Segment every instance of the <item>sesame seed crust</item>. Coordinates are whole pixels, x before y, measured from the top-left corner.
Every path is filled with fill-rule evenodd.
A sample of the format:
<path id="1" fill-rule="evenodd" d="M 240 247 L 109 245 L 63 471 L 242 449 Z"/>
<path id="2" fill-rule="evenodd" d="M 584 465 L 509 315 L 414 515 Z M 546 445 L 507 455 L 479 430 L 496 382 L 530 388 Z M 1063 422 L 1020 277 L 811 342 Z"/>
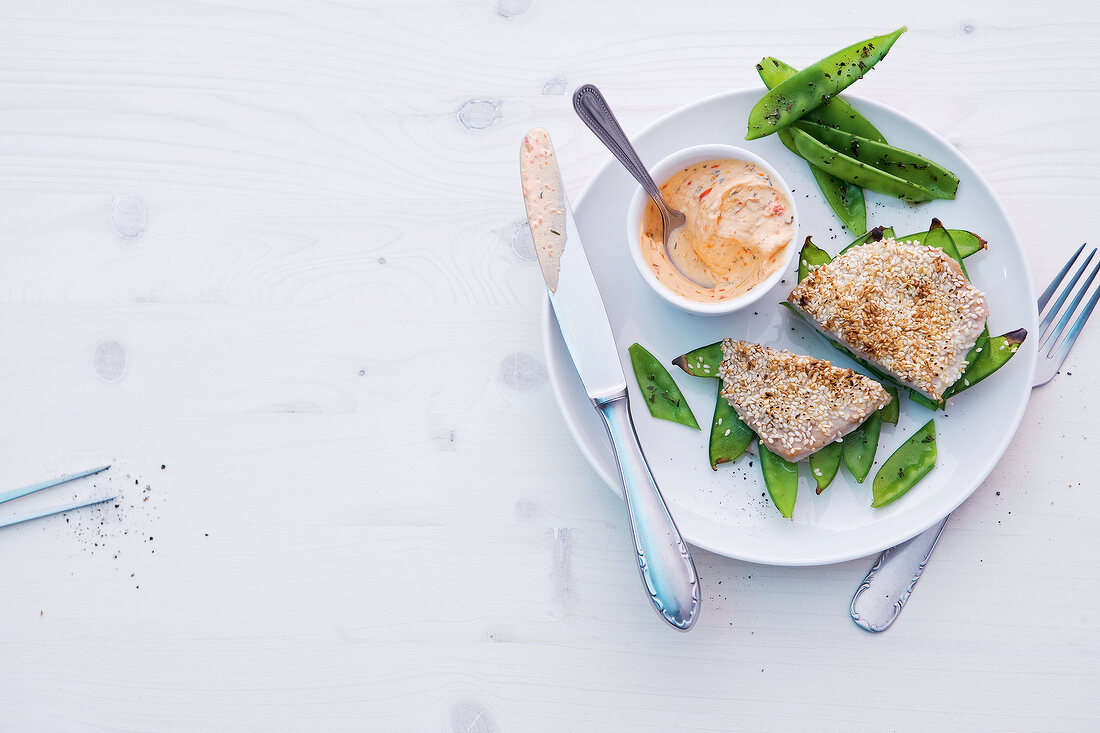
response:
<path id="1" fill-rule="evenodd" d="M 722 382 L 721 396 L 729 401 L 739 416 L 771 450 L 789 461 L 800 460 L 854 430 L 873 412 L 889 402 L 891 397 L 880 384 L 851 370 L 834 366 L 830 362 L 748 342 L 726 339 L 722 342 L 723 360 L 718 372 Z"/>
<path id="2" fill-rule="evenodd" d="M 966 357 L 984 328 L 988 310 L 983 293 L 968 282 L 958 264 L 941 250 L 914 242 L 885 239 L 855 247 L 810 273 L 792 292 L 787 300 L 829 336 L 847 345 L 856 355 L 876 365 L 902 383 L 938 401 L 946 388 L 957 381 L 967 366 Z"/>

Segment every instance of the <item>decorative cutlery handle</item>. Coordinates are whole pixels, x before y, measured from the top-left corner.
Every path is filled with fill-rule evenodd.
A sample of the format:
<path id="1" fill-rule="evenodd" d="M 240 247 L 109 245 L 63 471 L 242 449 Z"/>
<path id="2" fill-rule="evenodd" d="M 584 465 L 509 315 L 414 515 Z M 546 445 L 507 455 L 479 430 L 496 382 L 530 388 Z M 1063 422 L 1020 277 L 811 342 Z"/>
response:
<path id="1" fill-rule="evenodd" d="M 908 541 L 884 551 L 853 596 L 850 608 L 851 617 L 856 624 L 870 632 L 880 632 L 889 627 L 900 613 L 919 579 L 950 516 Z"/>
<path id="2" fill-rule="evenodd" d="M 686 632 L 696 621 L 700 604 L 700 586 L 693 561 L 658 489 L 638 441 L 630 413 L 626 391 L 614 397 L 595 402 L 611 438 L 621 477 L 640 572 L 654 606 L 666 621 L 676 628 Z"/>
<path id="3" fill-rule="evenodd" d="M 658 207 L 664 208 L 665 203 L 658 187 L 651 177 L 647 169 L 638 156 L 598 88 L 591 84 L 585 84 L 574 92 L 573 100 L 575 111 L 582 120 L 646 191 Z"/>

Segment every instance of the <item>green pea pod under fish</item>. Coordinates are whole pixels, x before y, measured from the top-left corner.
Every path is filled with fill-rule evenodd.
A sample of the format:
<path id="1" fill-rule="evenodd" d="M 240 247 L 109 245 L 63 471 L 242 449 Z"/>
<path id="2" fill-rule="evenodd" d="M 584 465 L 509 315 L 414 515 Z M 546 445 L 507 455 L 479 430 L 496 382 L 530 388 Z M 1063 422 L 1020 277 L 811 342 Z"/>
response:
<path id="1" fill-rule="evenodd" d="M 843 49 L 820 60 L 782 81 L 764 95 L 749 112 L 746 140 L 758 139 L 784 128 L 821 105 L 856 81 L 882 59 L 906 28 L 902 27 L 892 33 L 871 38 Z"/>
<path id="2" fill-rule="evenodd" d="M 834 442 L 825 446 L 816 452 L 810 455 L 808 459 L 811 473 L 817 485 L 816 492 L 819 496 L 826 487 L 830 484 L 837 474 L 842 460 L 843 442 Z"/>
<path id="3" fill-rule="evenodd" d="M 721 396 L 722 384 L 719 380 L 714 415 L 712 422 L 708 450 L 711 468 L 716 470 L 719 464 L 730 462 L 741 456 L 755 437 L 755 433 L 742 421 L 729 401 Z"/>
<path id="4" fill-rule="evenodd" d="M 989 338 L 982 350 L 970 364 L 959 379 L 945 391 L 945 400 L 968 389 L 989 376 L 1007 363 L 1019 348 L 1026 338 L 1028 332 L 1024 329 L 1018 329 L 1002 335 Z"/>
<path id="5" fill-rule="evenodd" d="M 885 143 L 886 139 L 874 125 L 842 98 L 834 96 L 817 108 L 806 114 L 802 119 L 818 124 L 838 129 L 866 138 Z M 797 73 L 797 69 L 773 57 L 766 57 L 757 64 L 758 73 L 767 88 L 771 89 Z"/>
<path id="6" fill-rule="evenodd" d="M 843 438 L 843 459 L 846 467 L 856 479 L 858 483 L 862 483 L 869 473 L 874 461 L 883 422 L 881 411 L 875 411 L 857 428 Z"/>
<path id="7" fill-rule="evenodd" d="M 878 508 L 890 504 L 908 491 L 935 466 L 937 459 L 936 434 L 934 420 L 930 420 L 902 444 L 884 463 L 875 476 L 872 490 L 873 496 L 872 507 Z"/>
<path id="8" fill-rule="evenodd" d="M 987 242 L 975 233 L 964 230 L 954 229 L 947 229 L 961 257 L 965 259 L 979 251 L 987 248 Z M 922 244 L 926 244 L 927 237 L 933 232 L 929 231 L 894 237 L 897 241 L 912 241 Z"/>
<path id="9" fill-rule="evenodd" d="M 784 517 L 788 519 L 792 517 L 797 494 L 798 482 L 798 471 L 797 464 L 790 462 L 768 450 L 762 441 L 758 441 L 759 460 L 766 488 L 773 503 Z"/>
<path id="10" fill-rule="evenodd" d="M 931 227 L 928 235 L 923 242 L 925 246 L 939 248 L 952 259 L 958 263 L 964 276 L 969 282 L 969 277 L 962 257 L 950 233 L 942 224 L 938 218 L 932 218 Z"/>
<path id="11" fill-rule="evenodd" d="M 649 352 L 638 343 L 634 343 L 628 350 L 635 375 L 649 412 L 653 417 L 673 421 L 698 430 L 699 426 L 686 400 L 672 377 L 662 364 Z"/>
<path id="12" fill-rule="evenodd" d="M 931 192 L 941 199 L 954 199 L 959 185 L 959 178 L 942 166 L 915 153 L 844 131 L 805 120 L 800 120 L 794 124 L 799 129 L 809 134 L 828 147 L 875 168 L 894 175 Z"/>
<path id="13" fill-rule="evenodd" d="M 911 202 L 920 202 L 942 197 L 931 191 L 893 174 L 881 170 L 829 147 L 801 129 L 793 126 L 790 130 L 800 156 L 812 164 L 822 168 L 834 176 L 873 191 Z"/>
<path id="14" fill-rule="evenodd" d="M 884 389 L 887 391 L 891 398 L 890 402 L 881 409 L 883 422 L 893 425 L 897 425 L 900 415 L 899 392 L 898 388 L 892 385 L 883 385 Z"/>
<path id="15" fill-rule="evenodd" d="M 845 247 L 841 253 L 855 246 L 861 245 L 872 239 L 892 238 L 898 241 L 911 241 L 924 245 L 932 230 L 901 236 L 896 236 L 892 227 L 875 227 Z M 967 258 L 979 251 L 987 248 L 987 242 L 977 234 L 965 230 L 953 229 L 947 229 L 961 257 Z M 875 236 L 877 230 L 881 236 Z"/>
<path id="16" fill-rule="evenodd" d="M 812 268 L 816 268 L 826 264 L 832 261 L 832 257 L 826 252 L 814 244 L 811 237 L 807 236 L 803 246 L 799 254 L 798 275 L 798 282 L 800 282 L 808 276 Z"/>
<path id="17" fill-rule="evenodd" d="M 720 341 L 698 348 L 676 358 L 671 362 L 691 376 L 719 378 L 719 368 L 723 359 L 722 342 Z"/>
<path id="18" fill-rule="evenodd" d="M 719 380 L 714 413 L 712 421 L 708 450 L 711 468 L 717 470 L 717 465 L 735 460 L 744 453 L 756 434 L 739 417 L 730 402 L 721 396 L 722 383 L 719 379 L 719 367 L 723 358 L 722 349 L 722 342 L 716 342 L 677 357 L 671 362 L 690 375 Z"/>

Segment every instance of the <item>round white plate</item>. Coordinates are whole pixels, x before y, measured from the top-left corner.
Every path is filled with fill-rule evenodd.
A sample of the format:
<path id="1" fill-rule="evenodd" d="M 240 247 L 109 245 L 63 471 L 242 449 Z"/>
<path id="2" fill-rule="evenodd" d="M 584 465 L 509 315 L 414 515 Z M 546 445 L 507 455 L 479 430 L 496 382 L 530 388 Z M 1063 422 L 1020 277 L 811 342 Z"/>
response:
<path id="1" fill-rule="evenodd" d="M 1007 366 L 981 384 L 951 400 L 946 412 L 933 413 L 903 397 L 899 425 L 884 425 L 875 467 L 861 486 L 843 468 L 821 496 L 803 466 L 793 520 L 783 519 L 766 495 L 757 460 L 749 454 L 712 472 L 707 457 L 708 432 L 716 394 L 716 381 L 689 376 L 668 363 L 679 354 L 729 336 L 831 360 L 842 367 L 855 366 L 778 305 L 795 285 L 795 263 L 783 282 L 745 312 L 710 318 L 683 313 L 660 300 L 645 284 L 631 262 L 624 233 L 624 215 L 636 184 L 615 160 L 609 160 L 571 203 L 626 372 L 637 433 L 656 479 L 684 538 L 692 544 L 732 558 L 775 565 L 819 565 L 870 555 L 912 537 L 950 513 L 982 483 L 1006 449 L 1022 417 L 1030 391 L 1036 355 L 1031 337 Z M 868 225 L 893 226 L 899 235 L 927 230 L 933 216 L 949 227 L 974 231 L 989 241 L 988 249 L 966 259 L 971 281 L 988 295 L 990 333 L 998 334 L 1022 327 L 1035 334 L 1035 297 L 1022 247 L 1001 203 L 981 175 L 943 138 L 893 109 L 856 97 L 848 99 L 895 145 L 923 154 L 952 170 L 961 180 L 957 199 L 913 205 L 868 192 Z M 721 94 L 681 108 L 650 126 L 633 139 L 641 159 L 650 164 L 679 149 L 705 143 L 726 143 L 745 147 L 774 164 L 790 186 L 801 218 L 801 233 L 834 255 L 853 238 L 828 209 L 804 163 L 784 148 L 774 135 L 750 143 L 742 140 L 748 112 L 764 90 L 749 89 Z M 609 486 L 621 493 L 609 440 L 581 385 L 547 300 L 543 315 L 544 339 L 551 382 L 566 419 L 585 456 Z M 902 498 L 882 509 L 871 508 L 871 482 L 879 466 L 908 436 L 934 415 L 937 428 L 938 462 L 935 469 Z M 650 417 L 638 392 L 626 351 L 637 340 L 667 365 L 704 429 L 700 432 Z"/>

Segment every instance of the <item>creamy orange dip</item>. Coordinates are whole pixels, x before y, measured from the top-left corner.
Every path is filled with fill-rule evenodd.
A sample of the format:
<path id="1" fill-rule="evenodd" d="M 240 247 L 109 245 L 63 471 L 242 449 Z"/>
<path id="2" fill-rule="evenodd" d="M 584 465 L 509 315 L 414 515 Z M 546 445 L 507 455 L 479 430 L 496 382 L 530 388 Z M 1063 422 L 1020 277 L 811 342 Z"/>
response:
<path id="1" fill-rule="evenodd" d="M 793 207 L 787 192 L 777 189 L 767 172 L 754 163 L 733 159 L 699 162 L 680 170 L 659 187 L 669 205 L 685 213 L 686 225 L 674 231 L 668 247 L 674 250 L 675 265 L 669 262 L 662 240 L 662 221 L 656 205 L 649 199 L 643 210 L 639 234 L 643 258 L 661 283 L 675 293 L 695 302 L 723 301 L 744 294 L 766 279 L 782 265 L 795 233 Z M 706 287 L 697 283 L 713 284 Z"/>

